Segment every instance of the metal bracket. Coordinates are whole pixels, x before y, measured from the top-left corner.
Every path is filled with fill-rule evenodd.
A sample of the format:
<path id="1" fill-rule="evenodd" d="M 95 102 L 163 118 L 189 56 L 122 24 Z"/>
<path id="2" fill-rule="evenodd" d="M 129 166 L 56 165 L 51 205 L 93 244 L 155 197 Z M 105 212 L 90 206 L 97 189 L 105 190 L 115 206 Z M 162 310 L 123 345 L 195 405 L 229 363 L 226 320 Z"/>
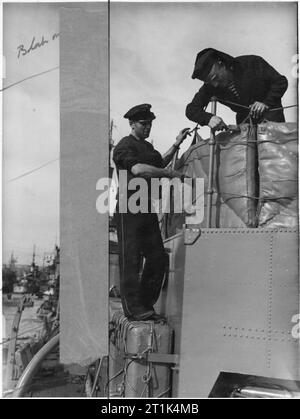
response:
<path id="1" fill-rule="evenodd" d="M 201 235 L 201 230 L 200 228 L 196 228 L 186 227 L 184 230 L 184 244 L 187 245 L 193 245 L 198 239 Z"/>
<path id="2" fill-rule="evenodd" d="M 176 364 L 180 363 L 179 362 L 179 355 L 177 354 L 165 354 L 161 353 L 147 352 L 148 353 L 136 354 L 126 354 L 125 358 L 129 358 L 133 360 L 149 362 L 155 363 Z"/>
<path id="3" fill-rule="evenodd" d="M 159 363 L 178 364 L 179 362 L 179 355 L 177 354 L 166 354 L 150 352 L 149 354 L 148 352 L 147 360 L 148 362 Z"/>

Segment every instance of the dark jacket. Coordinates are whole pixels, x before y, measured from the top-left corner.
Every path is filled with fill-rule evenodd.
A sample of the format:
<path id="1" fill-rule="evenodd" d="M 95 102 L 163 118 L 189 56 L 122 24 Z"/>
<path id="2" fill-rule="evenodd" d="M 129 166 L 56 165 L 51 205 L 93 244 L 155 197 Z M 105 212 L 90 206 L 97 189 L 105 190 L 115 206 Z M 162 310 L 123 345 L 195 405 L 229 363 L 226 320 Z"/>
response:
<path id="1" fill-rule="evenodd" d="M 135 177 L 132 173 L 131 170 L 133 166 L 139 163 L 144 164 L 148 164 L 160 168 L 164 167 L 163 159 L 161 155 L 158 151 L 154 149 L 153 145 L 149 142 L 145 140 L 138 140 L 131 134 L 125 137 L 118 143 L 114 149 L 113 154 L 113 159 L 115 163 L 118 173 L 121 170 L 127 170 L 127 178 L 128 182 Z M 150 193 L 151 179 L 147 179 L 148 189 Z M 132 195 L 136 191 L 128 191 L 128 197 Z"/>
<path id="2" fill-rule="evenodd" d="M 288 83 L 286 77 L 280 74 L 261 57 L 253 55 L 242 56 L 234 58 L 227 55 L 224 55 L 232 59 L 231 64 L 233 64 L 235 85 L 239 94 L 239 99 L 234 96 L 232 92 L 226 89 L 216 88 L 205 83 L 196 94 L 191 103 L 186 106 L 186 114 L 187 118 L 201 125 L 208 125 L 210 119 L 213 115 L 205 110 L 212 96 L 217 97 L 218 101 L 231 108 L 236 114 L 236 121 L 238 125 L 248 116 L 249 109 L 240 108 L 234 105 L 227 104 L 223 101 L 231 101 L 246 106 L 250 105 L 257 101 L 265 103 L 271 109 L 282 107 L 281 98 L 287 89 Z M 264 114 L 263 118 L 272 121 L 281 122 L 285 121 L 283 110 L 279 110 L 271 112 L 269 111 Z"/>
<path id="3" fill-rule="evenodd" d="M 113 159 L 115 163 L 118 170 L 127 170 L 129 175 L 133 176 L 131 172 L 132 167 L 136 164 L 140 163 L 147 164 L 157 167 L 162 168 L 163 166 L 163 160 L 161 155 L 158 151 L 154 149 L 153 145 L 149 142 L 145 140 L 138 140 L 131 134 L 125 137 L 118 143 L 114 149 L 113 154 Z"/>

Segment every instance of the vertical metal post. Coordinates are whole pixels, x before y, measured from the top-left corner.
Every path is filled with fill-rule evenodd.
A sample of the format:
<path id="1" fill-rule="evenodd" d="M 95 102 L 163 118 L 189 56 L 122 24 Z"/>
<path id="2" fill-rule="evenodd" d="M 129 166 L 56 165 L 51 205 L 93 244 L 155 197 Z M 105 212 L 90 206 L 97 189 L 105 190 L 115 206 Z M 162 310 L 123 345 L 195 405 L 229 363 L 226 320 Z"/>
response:
<path id="1" fill-rule="evenodd" d="M 215 144 L 215 135 L 213 130 L 211 129 L 210 135 L 209 146 L 209 152 L 210 150 L 209 159 L 209 169 L 208 178 L 207 199 L 207 228 L 211 227 L 212 205 L 213 188 L 214 166 Z M 215 97 L 212 97 L 211 100 L 212 105 L 211 106 L 211 113 L 216 116 L 216 111 L 217 101 Z"/>
<path id="2" fill-rule="evenodd" d="M 98 363 L 95 376 L 94 378 L 94 382 L 91 391 L 91 396 L 92 398 L 94 394 L 97 386 L 101 370 L 101 368 L 103 363 L 104 357 L 101 357 L 101 358 Z"/>
<path id="3" fill-rule="evenodd" d="M 175 153 L 171 162 L 171 169 L 174 170 L 175 170 L 176 162 L 178 158 L 179 152 L 179 148 L 178 148 Z M 174 206 L 174 192 L 173 188 L 171 188 L 170 193 L 170 198 L 169 196 L 170 202 L 170 212 Z M 168 234 L 169 221 L 170 219 L 167 213 L 164 213 L 163 217 L 165 217 L 165 229 L 166 229 L 165 233 Z M 159 203 L 160 201 L 160 206 L 159 211 L 162 212 L 162 201 L 160 198 Z"/>

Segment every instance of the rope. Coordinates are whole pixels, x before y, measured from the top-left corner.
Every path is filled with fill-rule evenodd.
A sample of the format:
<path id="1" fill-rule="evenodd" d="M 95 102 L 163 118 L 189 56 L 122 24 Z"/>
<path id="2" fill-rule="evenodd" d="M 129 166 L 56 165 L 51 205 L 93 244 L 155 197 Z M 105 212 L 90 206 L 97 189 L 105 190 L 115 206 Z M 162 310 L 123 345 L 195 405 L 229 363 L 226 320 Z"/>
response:
<path id="1" fill-rule="evenodd" d="M 274 197 L 260 197 L 248 195 L 236 194 L 228 193 L 224 192 L 220 192 L 214 189 L 213 194 L 217 195 L 221 195 L 220 196 L 222 200 L 222 203 L 226 203 L 232 199 L 249 199 L 258 201 L 259 204 L 263 204 L 266 202 L 274 202 L 279 201 L 284 199 L 288 200 L 293 201 L 294 198 L 286 196 Z M 193 205 L 198 202 L 197 201 L 199 197 L 203 196 L 203 194 L 200 194 L 191 201 Z M 228 198 L 225 198 L 224 195 L 228 195 Z M 205 193 L 204 196 L 206 195 Z"/>
<path id="2" fill-rule="evenodd" d="M 190 146 L 189 152 L 182 164 L 180 166 L 176 167 L 176 171 L 177 170 L 182 167 L 183 167 L 188 158 L 193 151 L 199 148 L 204 146 L 204 145 L 208 144 L 208 141 L 210 140 L 204 141 L 203 139 L 203 143 L 197 144 L 197 146 L 193 146 L 193 147 L 192 151 Z M 180 162 L 180 159 L 179 160 Z"/>
<path id="3" fill-rule="evenodd" d="M 168 387 L 168 388 L 159 394 L 154 397 L 158 398 L 161 398 L 171 390 L 171 387 Z"/>
<path id="4" fill-rule="evenodd" d="M 250 106 L 243 105 L 238 103 L 222 99 L 216 98 L 218 101 L 222 103 L 234 105 L 234 106 L 249 110 L 250 108 Z M 298 107 L 298 105 L 288 105 L 290 106 L 281 107 L 270 109 L 268 109 L 268 112 L 270 112 L 287 109 L 289 108 Z"/>
<path id="5" fill-rule="evenodd" d="M 221 192 L 220 194 L 221 196 L 225 195 L 229 196 L 229 197 L 225 199 L 223 198 L 224 203 L 231 199 L 239 198 L 243 198 L 256 200 L 264 202 L 271 201 L 276 201 L 285 199 L 290 200 L 292 201 L 294 198 L 286 196 L 274 197 L 260 197 L 248 195 L 243 195 Z"/>
<path id="6" fill-rule="evenodd" d="M 115 379 L 125 371 L 123 367 L 121 370 L 120 370 L 112 377 L 106 382 L 104 389 L 104 394 L 106 394 L 108 390 L 109 383 L 113 381 Z"/>
<path id="7" fill-rule="evenodd" d="M 289 105 L 289 106 L 274 108 L 267 111 L 271 112 L 274 111 L 287 109 L 289 108 L 298 107 L 298 105 Z"/>
<path id="8" fill-rule="evenodd" d="M 246 109 L 250 109 L 250 107 L 245 105 L 242 105 L 238 103 L 233 102 L 228 100 L 224 100 L 222 99 L 216 98 L 218 102 L 219 101 L 220 103 L 224 102 L 222 103 L 229 104 L 234 105 L 234 106 Z"/>
<path id="9" fill-rule="evenodd" d="M 238 140 L 236 141 L 232 140 L 230 144 L 226 146 L 228 147 L 223 146 L 222 149 L 229 149 L 234 146 L 239 145 L 244 145 L 246 146 L 250 144 L 254 144 L 271 143 L 275 144 L 282 143 L 288 143 L 293 141 L 297 141 L 297 139 L 290 139 L 286 138 L 288 139 L 278 139 L 274 140 L 270 139 L 262 140 L 244 140 L 246 141 Z M 194 145 L 191 144 L 189 148 L 186 152 L 187 154 L 182 162 L 180 162 L 180 165 L 176 167 L 176 171 L 183 167 L 193 151 L 208 144 L 209 139 L 205 141 L 202 138 L 202 142 Z M 250 113 L 239 125 L 239 126 L 244 124 L 247 121 L 248 117 L 251 121 Z M 197 128 L 198 130 L 197 125 L 191 132 L 195 131 Z M 202 158 L 204 157 L 208 157 L 208 155 L 203 155 Z M 180 158 L 179 161 L 181 160 Z"/>

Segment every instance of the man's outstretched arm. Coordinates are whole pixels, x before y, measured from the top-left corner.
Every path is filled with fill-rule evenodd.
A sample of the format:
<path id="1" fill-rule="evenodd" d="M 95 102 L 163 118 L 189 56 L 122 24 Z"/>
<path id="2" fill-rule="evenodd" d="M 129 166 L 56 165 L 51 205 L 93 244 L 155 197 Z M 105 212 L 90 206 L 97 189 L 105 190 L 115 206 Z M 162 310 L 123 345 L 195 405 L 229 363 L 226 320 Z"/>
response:
<path id="1" fill-rule="evenodd" d="M 131 169 L 131 171 L 134 176 L 138 176 L 146 178 L 182 178 L 182 174 L 181 173 L 174 170 L 169 169 L 165 168 L 158 168 L 149 164 L 137 163 Z"/>
<path id="2" fill-rule="evenodd" d="M 186 117 L 192 121 L 201 125 L 202 126 L 208 125 L 211 118 L 214 115 L 205 111 L 205 108 L 208 104 L 213 94 L 209 86 L 205 85 L 200 88 L 200 89 L 195 95 L 192 101 L 187 105 L 186 110 Z"/>
<path id="3" fill-rule="evenodd" d="M 191 120 L 203 126 L 207 125 L 214 131 L 226 129 L 227 127 L 222 118 L 205 111 L 205 108 L 209 103 L 214 92 L 208 85 L 203 85 L 200 89 L 196 94 L 193 99 L 191 103 L 187 105 L 186 110 L 186 117 Z"/>
<path id="4" fill-rule="evenodd" d="M 177 150 L 178 150 L 181 144 L 186 138 L 189 134 L 189 129 L 191 128 L 185 128 L 181 130 L 176 138 L 176 140 L 175 142 L 163 156 L 164 167 L 165 167 L 169 164 Z"/>

